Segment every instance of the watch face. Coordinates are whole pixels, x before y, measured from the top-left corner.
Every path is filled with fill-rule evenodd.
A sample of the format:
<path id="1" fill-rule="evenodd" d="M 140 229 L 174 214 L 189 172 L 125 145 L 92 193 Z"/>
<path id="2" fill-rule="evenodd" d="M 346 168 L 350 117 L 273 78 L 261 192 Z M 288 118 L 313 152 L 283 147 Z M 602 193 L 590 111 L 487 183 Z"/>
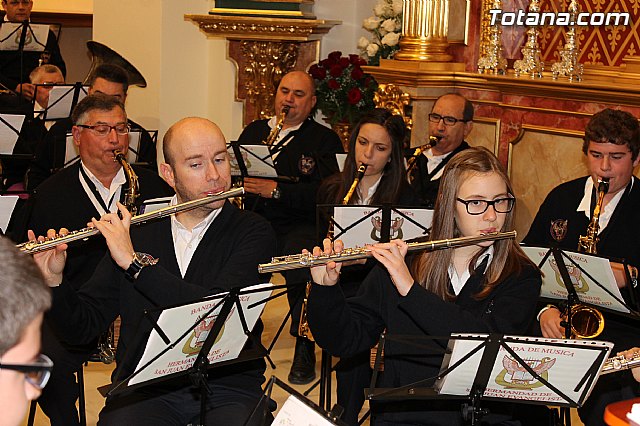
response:
<path id="1" fill-rule="evenodd" d="M 152 256 L 148 254 L 139 252 L 136 252 L 135 255 L 136 259 L 140 264 L 144 266 L 155 265 L 158 261 L 158 259 L 156 259 Z"/>

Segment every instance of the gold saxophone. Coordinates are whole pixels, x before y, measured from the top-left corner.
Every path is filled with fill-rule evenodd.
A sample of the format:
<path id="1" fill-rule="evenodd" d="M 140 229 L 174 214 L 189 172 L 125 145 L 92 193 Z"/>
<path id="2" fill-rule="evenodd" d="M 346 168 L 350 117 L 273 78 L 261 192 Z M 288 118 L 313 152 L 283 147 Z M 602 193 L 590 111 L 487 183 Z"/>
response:
<path id="1" fill-rule="evenodd" d="M 276 124 L 269 134 L 267 138 L 264 142 L 267 146 L 271 146 L 277 141 L 279 134 L 283 127 L 285 119 L 289 112 L 290 107 L 285 105 L 282 110 L 278 117 Z"/>
<path id="2" fill-rule="evenodd" d="M 122 166 L 127 178 L 128 185 L 125 191 L 125 195 L 123 203 L 130 213 L 134 216 L 137 214 L 136 200 L 139 196 L 139 187 L 138 178 L 131 165 L 127 162 L 124 154 L 118 150 L 114 150 L 114 154 L 115 160 L 119 162 Z"/>
<path id="3" fill-rule="evenodd" d="M 429 136 L 429 139 L 427 143 L 421 146 L 417 147 L 412 155 L 407 162 L 407 176 L 410 182 L 413 180 L 412 173 L 416 166 L 417 160 L 423 152 L 437 145 L 440 139 L 435 136 Z"/>
<path id="4" fill-rule="evenodd" d="M 298 335 L 312 341 L 314 340 L 308 324 L 307 309 L 308 298 L 311 288 L 311 281 L 308 281 L 305 288 L 305 294 L 303 300 L 301 311 L 300 320 L 298 327 Z M 350 187 L 342 201 L 342 205 L 347 205 L 354 194 L 355 190 L 365 173 L 368 166 L 367 164 L 361 164 L 358 169 L 355 177 Z M 328 234 L 332 234 L 331 230 Z"/>
<path id="5" fill-rule="evenodd" d="M 593 307 L 582 304 L 577 304 L 571 307 L 571 336 L 574 338 L 594 338 L 601 334 L 604 328 L 605 322 L 604 318 L 601 312 Z M 579 236 L 578 251 L 584 253 L 597 254 L 597 244 L 599 240 L 598 234 L 599 230 L 599 221 L 604 199 L 609 187 L 609 178 L 603 178 L 598 180 L 597 195 L 597 201 L 585 236 Z M 564 315 L 566 318 L 566 310 Z"/>

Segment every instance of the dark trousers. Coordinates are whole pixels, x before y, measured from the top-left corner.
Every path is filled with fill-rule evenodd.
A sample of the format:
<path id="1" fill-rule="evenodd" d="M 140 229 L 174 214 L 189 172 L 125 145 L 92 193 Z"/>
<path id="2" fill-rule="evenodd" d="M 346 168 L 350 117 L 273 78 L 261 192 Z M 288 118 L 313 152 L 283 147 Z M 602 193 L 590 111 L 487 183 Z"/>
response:
<path id="1" fill-rule="evenodd" d="M 188 386 L 171 390 L 158 388 L 153 386 L 145 387 L 126 393 L 108 398 L 105 406 L 99 414 L 98 426 L 108 426 L 135 425 L 140 426 L 185 425 L 199 422 L 201 407 L 199 389 Z M 258 404 L 262 395 L 261 387 L 256 384 L 255 389 L 240 388 L 231 388 L 210 383 L 211 392 L 207 397 L 205 424 L 209 426 L 243 426 Z M 259 416 L 252 416 L 248 426 L 259 426 L 263 424 L 263 419 Z"/>
<path id="2" fill-rule="evenodd" d="M 358 423 L 358 416 L 361 410 L 365 400 L 365 389 L 369 387 L 372 373 L 369 363 L 370 352 L 365 352 L 356 356 L 349 358 L 341 358 L 336 367 L 337 395 L 337 402 L 344 410 L 341 420 L 350 426 L 356 426 Z"/>
<path id="3" fill-rule="evenodd" d="M 42 410 L 49 418 L 52 426 L 72 426 L 79 425 L 79 416 L 75 405 L 78 398 L 78 386 L 75 373 L 87 360 L 90 354 L 89 348 L 78 348 L 78 350 L 72 350 L 62 344 L 55 335 L 45 320 L 42 330 L 42 352 L 51 358 L 54 364 L 51 376 L 38 401 Z"/>
<path id="4" fill-rule="evenodd" d="M 580 418 L 586 426 L 606 426 L 603 419 L 606 406 L 611 403 L 634 398 L 640 396 L 640 385 L 634 380 L 632 374 L 628 371 L 606 375 L 599 378 L 591 394 L 582 407 L 577 410 Z"/>
<path id="5" fill-rule="evenodd" d="M 291 319 L 290 334 L 294 336 L 298 336 L 298 326 L 300 322 L 301 310 L 307 281 L 311 279 L 310 273 L 308 268 L 301 268 L 282 272 L 286 281 L 287 287 L 287 297 L 291 313 Z M 278 251 L 280 255 L 284 255 L 299 254 L 304 249 L 312 250 L 316 244 L 316 234 L 315 227 L 308 225 L 301 225 L 294 228 L 286 234 L 282 235 L 278 235 Z"/>

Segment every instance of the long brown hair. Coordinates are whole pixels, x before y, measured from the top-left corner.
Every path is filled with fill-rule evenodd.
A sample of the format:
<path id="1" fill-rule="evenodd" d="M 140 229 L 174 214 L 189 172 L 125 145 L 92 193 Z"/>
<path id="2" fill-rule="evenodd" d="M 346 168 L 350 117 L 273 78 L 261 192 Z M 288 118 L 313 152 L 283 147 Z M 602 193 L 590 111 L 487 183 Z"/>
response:
<path id="1" fill-rule="evenodd" d="M 508 193 L 513 195 L 513 189 L 504 169 L 495 156 L 487 148 L 477 147 L 467 149 L 455 155 L 447 164 L 443 172 L 436 201 L 430 238 L 436 240 L 461 237 L 461 233 L 455 221 L 455 212 L 459 188 L 470 176 L 497 173 L 506 184 Z M 445 300 L 455 300 L 455 295 L 450 292 L 448 271 L 453 259 L 453 250 L 441 250 L 423 253 L 415 258 L 411 266 L 412 274 L 418 283 Z M 524 262 L 533 265 L 515 240 L 500 240 L 493 243 L 494 251 L 493 260 L 486 270 L 484 283 L 481 291 L 473 297 L 480 299 L 487 297 L 495 287 L 510 275 L 519 273 Z M 501 232 L 512 230 L 514 225 L 515 207 L 506 216 Z M 483 250 L 480 250 L 471 260 L 469 266 L 471 272 Z"/>
<path id="2" fill-rule="evenodd" d="M 349 143 L 349 151 L 346 158 L 343 171 L 328 178 L 323 184 L 318 202 L 340 204 L 352 183 L 358 167 L 355 160 L 355 148 L 360 129 L 365 124 L 377 124 L 384 128 L 391 140 L 391 151 L 390 160 L 385 167 L 381 181 L 371 201 L 372 205 L 397 202 L 403 190 L 408 184 L 406 180 L 406 171 L 402 149 L 403 143 L 406 133 L 406 126 L 401 116 L 393 114 L 385 108 L 376 108 L 366 113 L 357 124 L 351 133 Z M 350 204 L 357 204 L 357 192 L 352 198 Z"/>

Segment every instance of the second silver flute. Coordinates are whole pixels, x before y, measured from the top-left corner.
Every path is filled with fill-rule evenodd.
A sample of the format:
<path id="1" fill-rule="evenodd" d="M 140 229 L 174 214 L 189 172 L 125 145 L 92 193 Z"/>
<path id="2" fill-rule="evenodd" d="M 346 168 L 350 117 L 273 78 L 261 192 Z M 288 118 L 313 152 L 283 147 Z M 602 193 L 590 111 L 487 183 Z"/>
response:
<path id="1" fill-rule="evenodd" d="M 287 270 L 325 265 L 333 261 L 338 262 L 342 262 L 367 258 L 372 256 L 371 251 L 365 247 L 360 248 L 346 248 L 340 254 L 313 256 L 311 253 L 274 257 L 270 263 L 260 264 L 258 266 L 259 273 L 266 273 L 283 271 Z M 467 246 L 482 242 L 516 238 L 516 231 L 509 231 L 507 232 L 499 232 L 477 236 L 409 243 L 408 246 L 408 251 L 430 251 Z"/>
<path id="2" fill-rule="evenodd" d="M 239 187 L 220 193 L 211 195 L 198 199 L 181 203 L 176 205 L 166 207 L 132 217 L 131 222 L 132 225 L 144 223 L 150 220 L 162 218 L 174 214 L 189 210 L 217 201 L 229 198 L 241 196 L 244 194 L 244 187 Z M 46 238 L 42 241 L 29 241 L 16 245 L 17 248 L 25 253 L 32 254 L 51 249 L 57 245 L 91 237 L 100 233 L 99 229 L 92 227 L 88 227 L 65 234 L 50 238 Z"/>

